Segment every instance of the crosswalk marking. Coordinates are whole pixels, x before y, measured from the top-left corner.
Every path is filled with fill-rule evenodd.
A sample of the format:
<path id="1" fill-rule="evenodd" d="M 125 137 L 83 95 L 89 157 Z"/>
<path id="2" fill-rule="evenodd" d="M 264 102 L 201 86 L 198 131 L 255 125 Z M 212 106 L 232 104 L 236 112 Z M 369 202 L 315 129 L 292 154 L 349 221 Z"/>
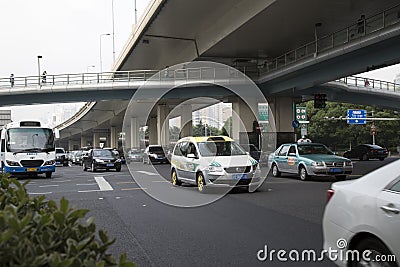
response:
<path id="1" fill-rule="evenodd" d="M 101 177 L 102 176 L 98 177 L 94 177 L 96 182 L 98 185 L 100 189 L 100 191 L 109 191 L 113 190 L 112 186 L 103 178 L 105 177 Z"/>

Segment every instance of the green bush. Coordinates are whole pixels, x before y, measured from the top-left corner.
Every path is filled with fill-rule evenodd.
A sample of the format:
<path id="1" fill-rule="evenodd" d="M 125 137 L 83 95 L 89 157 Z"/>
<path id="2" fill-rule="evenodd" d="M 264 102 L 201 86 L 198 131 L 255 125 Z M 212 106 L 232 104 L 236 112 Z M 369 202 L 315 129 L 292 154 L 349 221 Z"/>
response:
<path id="1" fill-rule="evenodd" d="M 0 175 L 0 266 L 50 266 L 54 267 L 81 266 L 89 267 L 96 266 L 114 266 L 129 267 L 135 265 L 131 262 L 127 262 L 125 254 L 121 254 L 119 261 L 107 253 L 107 249 L 114 243 L 115 239 L 111 240 L 104 231 L 100 230 L 96 233 L 96 227 L 91 217 L 84 224 L 80 223 L 89 210 L 71 208 L 68 201 L 64 198 L 60 199 L 59 208 L 54 200 L 46 200 L 44 196 L 32 198 L 28 195 L 25 186 L 28 182 L 22 184 L 15 179 L 11 179 L 5 175 Z"/>

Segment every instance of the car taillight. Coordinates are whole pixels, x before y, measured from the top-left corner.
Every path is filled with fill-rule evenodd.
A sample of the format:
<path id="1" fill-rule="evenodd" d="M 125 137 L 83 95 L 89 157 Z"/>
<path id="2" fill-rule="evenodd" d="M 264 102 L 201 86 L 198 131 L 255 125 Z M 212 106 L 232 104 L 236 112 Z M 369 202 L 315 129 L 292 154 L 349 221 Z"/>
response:
<path id="1" fill-rule="evenodd" d="M 331 199 L 335 192 L 333 189 L 329 189 L 327 192 L 327 201 L 328 203 L 330 199 Z"/>
<path id="2" fill-rule="evenodd" d="M 375 149 L 371 149 L 370 151 L 371 153 L 375 153 L 377 151 Z"/>

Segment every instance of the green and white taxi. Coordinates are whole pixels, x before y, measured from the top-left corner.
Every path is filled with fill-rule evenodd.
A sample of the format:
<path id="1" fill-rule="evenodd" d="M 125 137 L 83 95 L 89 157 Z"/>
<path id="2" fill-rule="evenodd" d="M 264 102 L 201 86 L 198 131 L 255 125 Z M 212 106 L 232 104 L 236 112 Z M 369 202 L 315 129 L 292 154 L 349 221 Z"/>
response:
<path id="1" fill-rule="evenodd" d="M 198 191 L 203 192 L 209 187 L 226 187 L 230 188 L 237 187 L 244 187 L 248 190 L 258 185 L 261 181 L 260 176 L 261 172 L 257 161 L 250 156 L 244 149 L 231 138 L 224 136 L 209 136 L 207 137 L 186 137 L 179 140 L 175 146 L 171 158 L 171 180 L 173 185 L 180 185 L 182 182 L 197 185 Z"/>
<path id="2" fill-rule="evenodd" d="M 324 145 L 319 143 L 301 142 L 300 143 L 286 144 L 281 145 L 270 157 L 271 167 L 273 176 L 277 177 L 284 173 L 298 174 L 301 180 L 307 180 L 313 176 L 334 176 L 338 180 L 344 180 L 346 176 L 352 173 L 353 167 L 351 160 L 336 155 L 328 148 Z"/>

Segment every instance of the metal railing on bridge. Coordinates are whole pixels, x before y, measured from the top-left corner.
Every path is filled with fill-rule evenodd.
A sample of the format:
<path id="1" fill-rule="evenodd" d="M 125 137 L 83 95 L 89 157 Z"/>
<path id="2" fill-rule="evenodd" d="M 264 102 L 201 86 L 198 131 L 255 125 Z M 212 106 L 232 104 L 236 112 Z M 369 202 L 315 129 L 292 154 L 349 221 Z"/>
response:
<path id="1" fill-rule="evenodd" d="M 215 68 L 211 67 L 185 68 L 176 69 L 171 68 L 159 71 L 157 70 L 145 70 L 123 71 L 96 73 L 56 74 L 58 75 L 34 76 L 18 77 L 8 78 L 0 78 L 0 89 L 9 88 L 33 88 L 51 86 L 87 85 L 123 82 L 146 81 L 151 78 L 154 81 L 194 81 L 198 80 L 219 81 L 226 79 L 227 83 L 233 80 L 244 80 L 245 76 L 240 74 L 238 70 L 232 67 L 226 66 L 228 67 Z"/>
<path id="2" fill-rule="evenodd" d="M 396 93 L 400 93 L 400 84 L 395 83 L 391 82 L 373 79 L 363 77 L 349 76 L 351 77 L 346 77 L 336 80 L 338 82 L 344 83 L 351 86 L 360 87 L 358 88 L 373 89 L 382 90 Z"/>
<path id="3" fill-rule="evenodd" d="M 364 19 L 360 19 L 357 23 L 351 25 L 341 30 L 317 39 L 302 46 L 286 53 L 265 63 L 265 67 L 261 68 L 260 73 L 263 74 L 287 67 L 289 65 L 308 58 L 317 56 L 317 54 L 358 40 L 363 37 L 378 31 L 392 26 L 400 22 L 400 4 L 377 14 Z"/>

